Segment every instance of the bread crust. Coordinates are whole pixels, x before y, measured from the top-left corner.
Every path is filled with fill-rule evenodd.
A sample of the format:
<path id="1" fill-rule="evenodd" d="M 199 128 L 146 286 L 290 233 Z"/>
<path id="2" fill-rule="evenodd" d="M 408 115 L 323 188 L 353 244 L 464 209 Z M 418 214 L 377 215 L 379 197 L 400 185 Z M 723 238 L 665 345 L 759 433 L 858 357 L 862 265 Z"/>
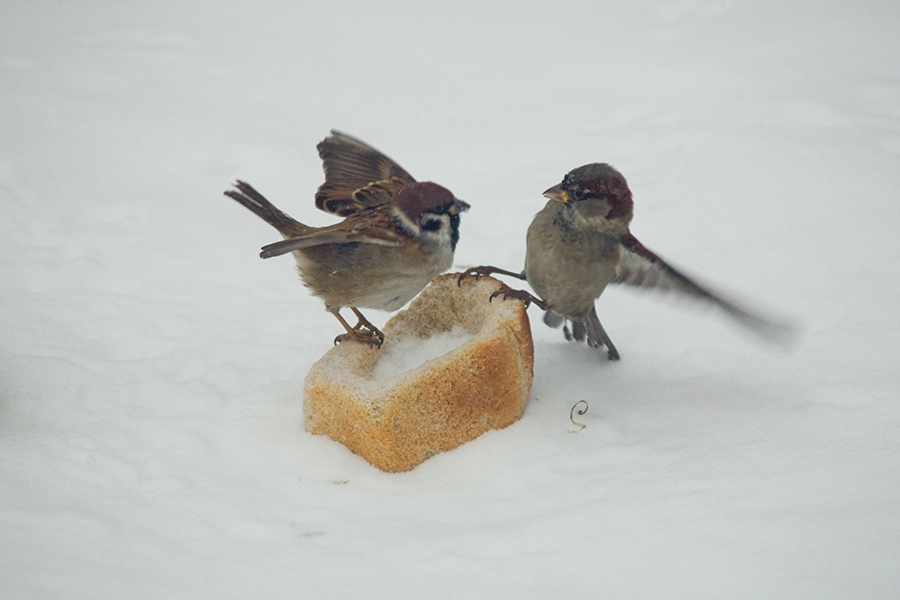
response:
<path id="1" fill-rule="evenodd" d="M 457 286 L 458 274 L 445 274 L 435 279 L 406 310 L 397 314 L 384 326 L 385 342 L 381 350 L 348 341 L 328 351 L 311 369 L 306 378 L 304 390 L 304 415 L 306 431 L 331 437 L 386 472 L 408 471 L 435 454 L 455 448 L 492 429 L 505 428 L 523 415 L 533 379 L 533 343 L 525 305 L 520 300 L 488 299 L 501 283 L 490 277 L 465 279 Z M 422 339 L 461 328 L 472 336 L 457 348 L 412 370 L 381 380 L 374 380 L 371 375 L 380 357 L 407 338 Z"/>

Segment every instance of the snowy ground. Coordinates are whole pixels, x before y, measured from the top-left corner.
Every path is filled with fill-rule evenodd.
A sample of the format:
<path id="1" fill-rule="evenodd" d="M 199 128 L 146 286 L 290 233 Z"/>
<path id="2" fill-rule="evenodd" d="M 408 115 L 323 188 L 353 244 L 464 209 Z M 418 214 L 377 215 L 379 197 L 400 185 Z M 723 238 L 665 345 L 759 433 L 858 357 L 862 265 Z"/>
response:
<path id="1" fill-rule="evenodd" d="M 900 4 L 863 3 L 704 1 L 613 3 L 429 3 L 51 2 L 6 0 L 0 9 L 0 594 L 4 598 L 900 598 L 900 282 L 896 231 L 900 221 Z M 314 145 L 336 126 L 390 154 L 418 178 L 439 181 L 474 206 L 464 216 L 457 265 L 522 266 L 526 225 L 543 203 L 540 193 L 576 165 L 610 161 L 627 175 L 637 203 L 633 231 L 644 243 L 687 271 L 803 323 L 804 335 L 791 353 L 763 346 L 714 312 L 625 290 L 610 289 L 597 307 L 624 360 L 613 365 L 542 325 L 532 308 L 537 359 L 532 400 L 522 420 L 397 476 L 382 473 L 328 439 L 303 432 L 302 379 L 341 329 L 297 280 L 290 257 L 261 262 L 257 248 L 277 238 L 269 227 L 221 194 L 233 179 L 245 178 L 291 214 L 315 225 L 333 221 L 311 204 L 322 174 Z M 576 435 L 568 413 L 578 399 L 591 404 Z"/>

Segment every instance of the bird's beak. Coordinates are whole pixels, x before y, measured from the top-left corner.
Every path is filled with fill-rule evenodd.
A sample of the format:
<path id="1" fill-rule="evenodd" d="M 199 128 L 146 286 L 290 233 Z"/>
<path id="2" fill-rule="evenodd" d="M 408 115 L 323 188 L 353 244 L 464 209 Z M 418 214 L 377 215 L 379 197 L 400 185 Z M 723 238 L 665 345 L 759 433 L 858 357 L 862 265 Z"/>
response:
<path id="1" fill-rule="evenodd" d="M 562 189 L 562 184 L 557 184 L 544 192 L 543 195 L 548 198 L 552 200 L 564 203 L 569 203 L 570 199 L 569 195 Z"/>
<path id="2" fill-rule="evenodd" d="M 469 204 L 457 198 L 452 206 L 448 209 L 448 213 L 452 216 L 465 211 L 471 208 Z"/>

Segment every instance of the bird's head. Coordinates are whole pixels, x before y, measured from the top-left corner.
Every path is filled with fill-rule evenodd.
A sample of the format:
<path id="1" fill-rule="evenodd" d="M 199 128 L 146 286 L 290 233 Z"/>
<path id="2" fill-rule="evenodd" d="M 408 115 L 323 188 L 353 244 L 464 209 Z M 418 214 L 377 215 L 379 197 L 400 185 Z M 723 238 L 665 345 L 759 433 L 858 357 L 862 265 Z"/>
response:
<path id="1" fill-rule="evenodd" d="M 623 175 L 609 164 L 603 163 L 593 163 L 576 168 L 566 174 L 561 183 L 546 190 L 543 195 L 552 200 L 565 203 L 587 220 L 594 221 L 601 219 L 614 226 L 622 226 L 627 229 L 633 216 L 633 201 L 631 192 Z"/>

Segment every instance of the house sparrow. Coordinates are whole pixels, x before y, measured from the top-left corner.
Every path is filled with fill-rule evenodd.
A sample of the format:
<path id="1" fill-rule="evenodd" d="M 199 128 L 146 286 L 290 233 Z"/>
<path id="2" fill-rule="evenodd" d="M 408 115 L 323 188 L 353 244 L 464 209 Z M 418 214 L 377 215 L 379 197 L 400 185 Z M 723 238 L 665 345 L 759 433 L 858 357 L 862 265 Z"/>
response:
<path id="1" fill-rule="evenodd" d="M 543 322 L 552 327 L 563 325 L 566 339 L 586 340 L 591 347 L 607 347 L 609 360 L 618 360 L 620 355 L 598 319 L 594 303 L 609 284 L 624 284 L 676 292 L 715 305 L 761 336 L 775 340 L 786 340 L 792 333 L 791 328 L 755 315 L 714 293 L 680 272 L 649 250 L 631 234 L 629 227 L 633 214 L 632 194 L 623 175 L 609 164 L 593 163 L 574 169 L 566 175 L 561 183 L 545 191 L 543 195 L 551 200 L 535 216 L 527 232 L 525 268 L 521 274 L 491 267 L 480 267 L 466 271 L 460 278 L 498 273 L 526 280 L 539 297 L 504 286 L 495 295 L 509 296 L 533 302 L 546 311 Z M 573 324 L 570 332 L 566 320 Z"/>
<path id="2" fill-rule="evenodd" d="M 326 309 L 340 321 L 348 333 L 337 336 L 335 343 L 350 339 L 380 347 L 385 336 L 361 314 L 359 307 L 392 311 L 397 310 L 418 294 L 431 280 L 451 266 L 459 234 L 460 213 L 468 209 L 470 205 L 458 199 L 446 188 L 432 182 L 418 182 L 391 159 L 359 140 L 335 130 L 317 146 L 326 176 L 315 197 L 316 206 L 324 211 L 345 217 L 343 221 L 326 227 L 312 227 L 299 222 L 278 209 L 246 182 L 238 181 L 225 193 L 277 229 L 285 239 L 262 248 L 261 257 L 267 258 L 293 252 L 301 279 L 312 293 L 324 300 Z M 353 327 L 339 314 L 342 307 L 350 307 L 359 322 Z"/>

